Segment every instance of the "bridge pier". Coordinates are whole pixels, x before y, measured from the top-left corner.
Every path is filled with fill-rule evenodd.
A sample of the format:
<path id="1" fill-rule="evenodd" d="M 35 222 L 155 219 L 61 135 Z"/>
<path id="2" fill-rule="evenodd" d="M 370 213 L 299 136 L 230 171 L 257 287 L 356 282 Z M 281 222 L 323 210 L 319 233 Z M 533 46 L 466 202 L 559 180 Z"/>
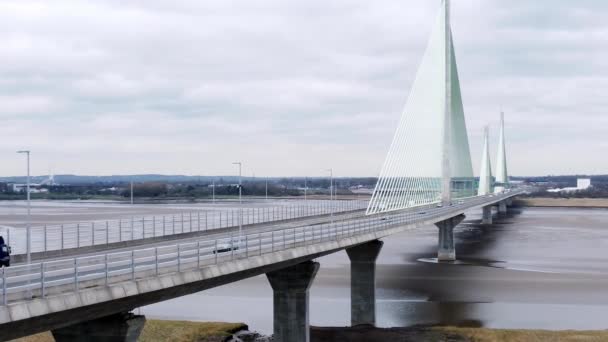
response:
<path id="1" fill-rule="evenodd" d="M 376 260 L 383 245 L 383 241 L 375 240 L 370 242 L 346 249 L 351 262 L 351 322 L 352 326 L 366 324 L 371 325 L 375 325 L 376 321 L 375 298 L 375 278 Z"/>
<path id="2" fill-rule="evenodd" d="M 461 222 L 465 219 L 465 215 L 461 213 L 461 215 L 447 219 L 443 221 L 435 223 L 439 230 L 438 253 L 438 261 L 452 261 L 456 260 L 455 244 L 454 237 L 454 228 Z"/>
<path id="3" fill-rule="evenodd" d="M 492 207 L 493 206 L 489 205 L 482 208 L 483 212 L 482 213 L 482 224 L 492 224 L 493 220 L 492 219 Z"/>
<path id="4" fill-rule="evenodd" d="M 274 311 L 273 330 L 274 332 L 273 341 L 282 342 L 310 342 L 309 313 L 309 289 L 319 268 L 319 263 L 308 261 L 287 268 L 267 273 L 267 277 L 273 290 L 273 307 Z"/>
<path id="5" fill-rule="evenodd" d="M 498 202 L 498 213 L 501 215 L 506 215 L 507 213 L 507 204 L 505 200 Z"/>
<path id="6" fill-rule="evenodd" d="M 141 315 L 135 315 L 131 313 L 121 313 L 89 321 L 84 322 L 61 328 L 52 330 L 52 334 L 56 342 L 135 342 L 137 341 L 146 321 L 145 316 Z"/>

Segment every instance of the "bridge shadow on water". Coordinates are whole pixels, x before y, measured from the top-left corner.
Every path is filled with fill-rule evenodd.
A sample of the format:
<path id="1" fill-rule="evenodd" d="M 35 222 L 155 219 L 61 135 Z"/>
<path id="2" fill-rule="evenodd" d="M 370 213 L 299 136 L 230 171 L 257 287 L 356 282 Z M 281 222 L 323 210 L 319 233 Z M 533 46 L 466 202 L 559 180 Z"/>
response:
<path id="1" fill-rule="evenodd" d="M 512 207 L 506 216 L 494 215 L 494 222 L 491 226 L 482 224 L 480 219 L 465 220 L 455 231 L 457 262 L 438 262 L 436 258 L 436 244 L 429 245 L 413 253 L 403 252 L 404 265 L 385 265 L 391 268 L 386 274 L 395 274 L 378 280 L 379 287 L 397 289 L 407 297 L 404 301 L 395 303 L 379 303 L 379 307 L 403 305 L 402 308 L 388 308 L 391 323 L 403 326 L 414 324 L 432 324 L 471 327 L 482 327 L 486 325 L 477 313 L 479 304 L 494 303 L 494 298 L 488 294 L 487 288 L 482 292 L 478 291 L 485 277 L 491 276 L 503 268 L 503 261 L 488 257 L 499 242 L 509 234 L 511 229 L 515 229 L 513 223 L 522 211 Z"/>

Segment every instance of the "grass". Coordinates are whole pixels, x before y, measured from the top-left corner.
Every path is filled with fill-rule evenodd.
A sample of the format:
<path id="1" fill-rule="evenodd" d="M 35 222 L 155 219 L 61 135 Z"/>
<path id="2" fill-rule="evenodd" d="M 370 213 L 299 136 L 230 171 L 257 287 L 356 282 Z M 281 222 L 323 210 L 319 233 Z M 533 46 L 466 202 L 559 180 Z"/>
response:
<path id="1" fill-rule="evenodd" d="M 604 342 L 608 341 L 608 331 L 554 331 L 532 330 L 505 330 L 478 328 L 433 327 L 429 329 L 448 335 L 463 337 L 472 342 Z M 247 325 L 240 323 L 200 322 L 174 321 L 148 320 L 139 339 L 140 342 L 157 342 L 161 341 L 184 342 L 220 342 L 233 333 L 242 329 L 247 329 Z M 51 333 L 47 332 L 15 340 L 12 342 L 54 342 Z"/>
<path id="2" fill-rule="evenodd" d="M 147 322 L 141 335 L 138 341 L 145 342 L 168 341 L 178 342 L 221 341 L 235 332 L 247 328 L 246 324 L 237 323 L 201 322 L 175 321 L 168 321 L 152 320 Z"/>
<path id="3" fill-rule="evenodd" d="M 246 324 L 238 323 L 200 322 L 179 321 L 147 320 L 143 331 L 138 340 L 140 342 L 157 342 L 161 341 L 184 342 L 220 342 L 235 332 L 247 328 Z M 49 331 L 44 333 L 38 334 L 15 340 L 12 342 L 53 342 L 54 339 Z"/>
<path id="4" fill-rule="evenodd" d="M 532 330 L 503 330 L 495 329 L 473 328 L 441 327 L 436 327 L 436 329 L 442 332 L 463 336 L 468 338 L 473 342 L 566 342 L 603 342 L 608 341 L 608 331 L 554 331 Z"/>

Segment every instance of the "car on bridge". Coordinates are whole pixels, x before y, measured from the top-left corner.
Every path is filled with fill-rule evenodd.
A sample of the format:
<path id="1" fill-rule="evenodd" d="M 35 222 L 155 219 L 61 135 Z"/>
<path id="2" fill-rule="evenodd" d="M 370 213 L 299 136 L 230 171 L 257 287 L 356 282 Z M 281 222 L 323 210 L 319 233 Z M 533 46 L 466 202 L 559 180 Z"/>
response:
<path id="1" fill-rule="evenodd" d="M 4 239 L 1 235 L 0 238 L 0 267 L 4 266 L 5 267 L 9 267 L 10 265 L 10 260 L 11 248 L 5 243 Z"/>
<path id="2" fill-rule="evenodd" d="M 233 251 L 234 250 L 238 250 L 240 244 L 238 240 L 234 240 L 232 241 L 228 240 L 226 241 L 218 242 L 216 246 L 213 251 L 214 254 L 224 253 Z"/>

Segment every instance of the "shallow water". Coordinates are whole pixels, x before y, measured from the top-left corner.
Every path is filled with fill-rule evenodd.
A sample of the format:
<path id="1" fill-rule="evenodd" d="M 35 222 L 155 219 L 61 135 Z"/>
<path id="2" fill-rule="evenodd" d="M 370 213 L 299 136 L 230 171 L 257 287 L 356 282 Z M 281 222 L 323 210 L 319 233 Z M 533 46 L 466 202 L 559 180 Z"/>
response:
<path id="1" fill-rule="evenodd" d="M 456 231 L 458 263 L 448 264 L 435 262 L 437 230 L 431 227 L 386 238 L 384 247 L 378 259 L 377 274 L 377 324 L 382 327 L 404 326 L 435 323 L 498 328 L 563 329 L 607 329 L 608 324 L 604 318 L 608 314 L 608 209 L 561 209 L 526 208 L 513 211 L 508 217 L 498 220 L 491 226 L 478 225 L 479 213 L 472 212 Z M 142 312 L 151 318 L 246 322 L 253 329 L 266 333 L 272 332 L 272 293 L 266 277 L 261 276 L 142 308 Z M 350 324 L 350 294 L 349 261 L 344 251 L 319 259 L 321 268 L 311 289 L 311 324 L 321 326 L 346 326 Z"/>

